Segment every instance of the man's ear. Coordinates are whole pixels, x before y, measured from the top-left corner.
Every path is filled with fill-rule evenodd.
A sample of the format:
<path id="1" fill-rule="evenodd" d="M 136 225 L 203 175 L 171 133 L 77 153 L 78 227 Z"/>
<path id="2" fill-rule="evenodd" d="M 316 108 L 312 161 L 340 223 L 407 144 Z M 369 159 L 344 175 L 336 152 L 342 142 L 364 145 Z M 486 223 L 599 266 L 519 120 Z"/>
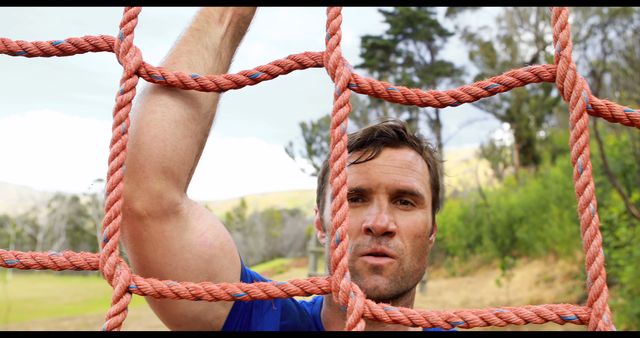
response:
<path id="1" fill-rule="evenodd" d="M 316 232 L 317 237 L 319 241 L 322 245 L 325 245 L 326 239 L 326 233 L 323 226 L 321 218 L 321 216 L 317 207 L 314 210 L 315 214 L 314 219 L 314 225 Z"/>
<path id="2" fill-rule="evenodd" d="M 433 228 L 432 226 L 430 237 L 429 235 L 429 247 L 430 247 L 434 244 L 437 232 L 437 224 L 434 220 L 433 224 Z"/>

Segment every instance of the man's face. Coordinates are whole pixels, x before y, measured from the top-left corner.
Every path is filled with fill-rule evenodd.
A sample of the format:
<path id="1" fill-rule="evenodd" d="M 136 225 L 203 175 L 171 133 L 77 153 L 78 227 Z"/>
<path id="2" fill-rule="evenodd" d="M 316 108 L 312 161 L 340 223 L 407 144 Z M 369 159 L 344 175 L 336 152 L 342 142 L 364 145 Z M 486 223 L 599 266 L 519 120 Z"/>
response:
<path id="1" fill-rule="evenodd" d="M 426 268 L 427 254 L 435 237 L 430 235 L 432 223 L 430 179 L 427 165 L 419 154 L 408 148 L 393 149 L 386 148 L 374 159 L 366 162 L 347 166 L 349 214 L 348 234 L 350 241 L 350 251 L 349 268 L 352 280 L 364 291 L 367 297 L 376 301 L 389 301 L 400 297 L 412 291 L 423 276 Z M 330 204 L 326 203 L 324 215 L 324 224 L 330 227 Z M 356 158 L 359 154 L 350 154 L 350 161 Z"/>

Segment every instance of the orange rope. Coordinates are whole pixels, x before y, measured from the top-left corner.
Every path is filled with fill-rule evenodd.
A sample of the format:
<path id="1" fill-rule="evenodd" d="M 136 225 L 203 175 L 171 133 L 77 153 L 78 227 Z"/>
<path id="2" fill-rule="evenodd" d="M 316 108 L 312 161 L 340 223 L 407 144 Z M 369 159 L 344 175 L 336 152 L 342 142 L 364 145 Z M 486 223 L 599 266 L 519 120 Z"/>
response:
<path id="1" fill-rule="evenodd" d="M 100 270 L 105 279 L 114 289 L 111 306 L 106 316 L 102 330 L 121 330 L 132 294 L 149 297 L 198 301 L 244 301 L 330 294 L 347 311 L 346 330 L 365 330 L 365 319 L 409 326 L 448 329 L 547 323 L 588 325 L 588 330 L 615 330 L 608 305 L 608 293 L 589 147 L 588 114 L 616 123 L 640 129 L 640 112 L 592 95 L 585 80 L 578 74 L 571 55 L 572 49 L 567 8 L 552 8 L 553 39 L 555 48 L 554 65 L 535 65 L 509 71 L 501 75 L 450 90 L 440 91 L 403 87 L 354 74 L 341 52 L 341 7 L 327 8 L 326 51 L 296 54 L 237 74 L 204 75 L 173 72 L 144 63 L 140 50 L 133 44 L 134 32 L 141 9 L 127 7 L 124 12 L 117 38 L 105 35 L 32 42 L 0 38 L 0 54 L 28 57 L 67 56 L 89 52 L 113 52 L 124 69 L 115 103 L 107 180 L 101 253 L 71 252 L 27 252 L 0 250 L 0 267 L 28 270 Z M 351 281 L 347 263 L 349 239 L 347 235 L 348 207 L 346 200 L 347 122 L 350 111 L 349 96 L 351 90 L 400 104 L 442 108 L 468 103 L 532 83 L 554 82 L 570 110 L 570 148 L 587 275 L 588 300 L 586 306 L 567 304 L 552 304 L 480 309 L 439 311 L 395 307 L 367 299 L 357 285 Z M 145 278 L 133 274 L 118 252 L 122 205 L 123 174 L 126 155 L 130 112 L 139 77 L 149 82 L 184 89 L 212 92 L 222 92 L 256 84 L 295 71 L 312 67 L 325 67 L 335 86 L 330 133 L 330 180 L 332 191 L 331 212 L 333 225 L 330 250 L 331 259 L 330 276 L 321 278 L 294 279 L 284 282 L 237 283 L 183 282 Z"/>
<path id="2" fill-rule="evenodd" d="M 571 57 L 572 43 L 570 36 L 570 27 L 568 23 L 568 8 L 553 9 L 552 15 L 553 37 L 555 48 L 554 62 L 558 68 L 558 74 L 556 78 L 556 85 L 564 100 L 569 103 L 570 117 L 570 135 L 571 161 L 574 168 L 574 183 L 578 206 L 586 265 L 588 297 L 587 306 L 593 308 L 588 326 L 589 330 L 610 330 L 614 329 L 608 304 L 608 289 L 606 283 L 606 272 L 604 266 L 604 255 L 600 230 L 600 223 L 597 211 L 597 204 L 590 160 L 588 118 L 586 111 L 589 104 L 589 88 L 584 78 L 577 74 L 576 66 Z"/>

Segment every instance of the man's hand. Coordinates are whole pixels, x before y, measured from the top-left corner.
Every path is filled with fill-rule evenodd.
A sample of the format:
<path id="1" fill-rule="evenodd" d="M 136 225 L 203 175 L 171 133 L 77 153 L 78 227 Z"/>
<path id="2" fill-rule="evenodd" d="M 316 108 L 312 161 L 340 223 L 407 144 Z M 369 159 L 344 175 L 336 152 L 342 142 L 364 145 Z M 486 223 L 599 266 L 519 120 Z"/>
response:
<path id="1" fill-rule="evenodd" d="M 134 104 L 125 175 L 124 203 L 121 229 L 123 242 L 134 272 L 144 277 L 195 282 L 240 282 L 240 261 L 235 244 L 223 224 L 203 206 L 188 198 L 187 189 L 208 137 L 219 98 L 219 93 L 205 93 L 155 85 L 150 85 Z M 232 58 L 254 15 L 255 8 L 230 8 L 212 7 L 199 10 L 190 24 L 161 65 L 169 70 L 203 74 L 223 74 L 228 72 Z M 146 298 L 154 311 L 170 330 L 221 330 L 233 302 L 201 302 L 181 300 L 153 299 Z"/>

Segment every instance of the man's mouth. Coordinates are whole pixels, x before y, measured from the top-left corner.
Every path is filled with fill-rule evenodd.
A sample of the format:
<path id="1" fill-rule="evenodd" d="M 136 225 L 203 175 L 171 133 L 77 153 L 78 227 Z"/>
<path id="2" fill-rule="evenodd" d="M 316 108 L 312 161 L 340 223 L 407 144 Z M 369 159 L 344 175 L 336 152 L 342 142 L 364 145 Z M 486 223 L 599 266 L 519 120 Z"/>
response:
<path id="1" fill-rule="evenodd" d="M 393 262 L 395 260 L 394 259 L 386 255 L 384 256 L 366 255 L 361 257 L 362 260 L 367 263 L 373 265 L 381 265 Z"/>
<path id="2" fill-rule="evenodd" d="M 386 254 L 381 252 L 371 252 L 373 253 L 369 253 L 364 256 L 382 257 L 388 257 L 390 256 Z"/>
<path id="3" fill-rule="evenodd" d="M 395 255 L 390 251 L 383 248 L 375 248 L 369 251 L 362 254 L 361 257 L 366 263 L 377 265 L 382 264 L 389 263 L 395 260 Z"/>

